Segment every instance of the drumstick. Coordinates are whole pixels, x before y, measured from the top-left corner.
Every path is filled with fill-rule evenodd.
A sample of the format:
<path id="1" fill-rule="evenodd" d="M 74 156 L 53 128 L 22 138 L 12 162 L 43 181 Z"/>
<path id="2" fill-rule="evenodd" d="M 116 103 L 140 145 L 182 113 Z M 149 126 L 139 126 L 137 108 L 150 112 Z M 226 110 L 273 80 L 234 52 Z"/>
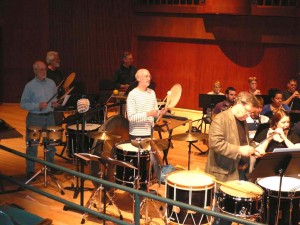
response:
<path id="1" fill-rule="evenodd" d="M 251 194 L 256 196 L 260 196 L 260 194 L 250 191 L 238 188 L 233 187 L 225 183 L 226 182 L 219 181 L 212 176 L 213 175 L 208 174 L 203 171 L 199 170 L 196 171 L 200 171 L 198 172 L 208 175 L 212 178 L 213 181 L 217 183 L 223 185 L 221 186 L 225 186 L 236 191 L 242 192 L 247 194 Z"/>

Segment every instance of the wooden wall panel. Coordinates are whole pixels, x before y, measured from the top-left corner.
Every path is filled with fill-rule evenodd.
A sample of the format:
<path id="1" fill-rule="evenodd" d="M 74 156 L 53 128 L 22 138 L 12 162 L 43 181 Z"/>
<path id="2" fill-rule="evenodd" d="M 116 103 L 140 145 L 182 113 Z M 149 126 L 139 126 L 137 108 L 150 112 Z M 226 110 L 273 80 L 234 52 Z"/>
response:
<path id="1" fill-rule="evenodd" d="M 86 89 L 80 93 L 97 93 L 99 90 L 99 84 L 100 80 L 106 78 L 110 79 L 115 69 L 119 66 L 121 53 L 127 50 L 131 50 L 132 24 L 132 12 L 130 0 L 103 1 L 93 0 L 88 1 L 78 0 L 52 0 L 50 3 L 50 48 L 61 53 L 62 63 L 62 67 L 67 75 L 71 72 L 76 72 L 76 81 L 82 83 Z"/>
<path id="2" fill-rule="evenodd" d="M 17 0 L 11 1 L 7 0 L 2 2 L 3 10 L 3 26 L 2 30 L 3 50 L 3 102 L 19 102 L 25 83 L 34 77 L 32 67 L 33 62 L 38 59 L 45 60 L 45 53 L 48 48 L 49 40 L 48 25 L 48 0 L 37 0 L 27 1 Z"/>
<path id="3" fill-rule="evenodd" d="M 249 76 L 256 76 L 258 79 L 258 85 L 264 95 L 272 87 L 284 89 L 287 78 L 293 75 L 296 69 L 299 51 L 293 47 L 264 46 L 263 51 L 263 57 L 253 67 L 247 67 L 240 65 L 235 61 L 231 60 L 217 44 L 199 43 L 181 43 L 162 40 L 161 41 L 141 38 L 138 41 L 138 66 L 148 68 L 156 84 L 156 93 L 158 97 L 163 99 L 166 95 L 168 90 L 176 83 L 181 83 L 183 90 L 181 100 L 177 106 L 182 108 L 195 109 L 199 109 L 198 104 L 198 94 L 210 92 L 212 84 L 215 80 L 221 81 L 223 87 L 222 91 L 225 91 L 226 87 L 231 86 L 235 87 L 238 92 L 247 90 L 247 81 Z M 229 43 L 222 43 L 234 58 L 242 57 L 256 61 L 256 52 L 251 50 L 252 46 L 244 46 L 240 43 L 231 44 Z M 244 49 L 242 53 L 239 50 Z"/>

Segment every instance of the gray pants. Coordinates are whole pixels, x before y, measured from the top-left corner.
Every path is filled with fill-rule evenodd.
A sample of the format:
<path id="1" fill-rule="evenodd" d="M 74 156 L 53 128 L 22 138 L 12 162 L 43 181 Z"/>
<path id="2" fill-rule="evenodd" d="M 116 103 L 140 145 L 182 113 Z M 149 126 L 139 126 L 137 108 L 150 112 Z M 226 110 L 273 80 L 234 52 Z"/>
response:
<path id="1" fill-rule="evenodd" d="M 53 112 L 46 115 L 42 114 L 41 115 L 37 114 L 28 113 L 27 115 L 26 122 L 26 142 L 27 146 L 26 150 L 26 154 L 33 157 L 37 157 L 38 145 L 39 143 L 35 142 L 30 139 L 30 134 L 29 130 L 30 126 L 36 126 L 40 127 L 44 130 L 46 130 L 47 126 L 54 126 L 55 124 Z M 46 139 L 43 139 L 43 141 L 44 145 L 47 150 L 46 156 L 46 160 L 49 162 L 54 163 L 54 158 L 56 150 L 57 149 L 53 146 L 47 144 Z M 35 171 L 35 162 L 28 159 L 26 159 L 26 172 L 27 174 L 36 172 Z"/>

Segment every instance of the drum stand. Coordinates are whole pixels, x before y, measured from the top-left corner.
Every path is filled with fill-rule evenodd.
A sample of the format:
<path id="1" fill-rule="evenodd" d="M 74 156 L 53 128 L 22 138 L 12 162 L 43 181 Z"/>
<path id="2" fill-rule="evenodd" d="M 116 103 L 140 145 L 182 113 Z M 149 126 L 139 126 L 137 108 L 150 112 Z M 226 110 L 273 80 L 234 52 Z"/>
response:
<path id="1" fill-rule="evenodd" d="M 47 173 L 51 178 L 52 180 L 56 185 L 60 191 L 60 192 L 63 196 L 65 193 L 63 189 L 56 178 L 51 171 L 45 164 L 42 168 L 28 180 L 27 180 L 25 184 L 29 184 L 33 179 L 39 175 L 39 174 L 44 173 L 44 186 L 47 187 Z M 44 161 L 46 162 L 46 154 L 48 150 L 47 149 L 48 144 L 45 142 L 41 145 L 43 145 Z"/>
<path id="2" fill-rule="evenodd" d="M 140 205 L 140 211 L 141 213 L 144 209 L 145 207 L 145 221 L 146 223 L 150 223 L 151 222 L 151 218 L 149 216 L 149 201 L 151 204 L 155 209 L 159 215 L 159 216 L 162 220 L 164 216 L 162 214 L 159 209 L 155 204 L 152 199 L 144 198 Z M 136 140 L 138 144 L 138 174 L 136 178 L 135 179 L 134 185 L 135 187 L 133 188 L 139 189 L 140 187 L 140 160 L 141 142 L 142 138 L 137 138 Z M 152 183 L 150 182 L 151 176 L 151 171 L 152 167 L 151 160 L 150 161 L 150 162 L 148 174 L 148 180 L 146 188 L 147 188 L 147 192 L 149 193 L 149 187 Z M 135 209 L 134 206 L 135 200 L 134 198 L 133 207 L 133 213 Z M 150 154 L 152 154 L 151 152 Z M 149 158 L 151 159 L 151 157 Z"/>
<path id="3" fill-rule="evenodd" d="M 102 196 L 103 198 L 103 214 L 106 214 L 106 196 L 109 200 L 109 203 L 111 203 L 119 213 L 119 219 L 122 220 L 124 219 L 120 210 L 116 205 L 113 199 L 103 186 L 104 185 L 100 184 L 97 189 L 95 189 L 87 202 L 85 207 L 87 208 L 91 208 L 93 206 L 98 209 L 98 210 L 100 213 L 102 202 Z M 81 224 L 84 224 L 85 222 L 85 218 L 88 214 L 89 213 L 84 213 L 82 216 Z M 100 179 L 103 179 L 103 172 L 100 172 L 99 175 L 100 175 Z M 105 174 L 107 171 L 107 165 L 104 165 Z M 98 203 L 98 208 L 96 207 L 97 203 Z M 102 191 L 104 195 L 103 197 L 102 195 Z"/>

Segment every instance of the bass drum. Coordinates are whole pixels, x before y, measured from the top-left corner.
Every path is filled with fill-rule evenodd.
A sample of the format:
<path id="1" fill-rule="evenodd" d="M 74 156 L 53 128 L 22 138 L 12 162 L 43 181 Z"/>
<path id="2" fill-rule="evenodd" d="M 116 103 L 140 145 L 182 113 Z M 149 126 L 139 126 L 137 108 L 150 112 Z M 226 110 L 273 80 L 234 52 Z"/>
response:
<path id="1" fill-rule="evenodd" d="M 114 158 L 116 149 L 115 150 L 115 145 L 122 140 L 129 140 L 129 124 L 128 120 L 121 116 L 117 115 L 118 116 L 113 116 L 107 119 L 99 129 L 99 131 L 106 131 L 112 134 L 116 135 L 121 136 L 121 139 L 103 141 L 101 140 L 94 140 L 91 154 L 94 154 L 98 156 Z M 99 178 L 99 172 L 104 172 L 104 166 L 97 162 L 91 162 L 91 175 L 95 177 Z M 103 176 L 105 180 L 109 181 L 114 182 L 115 169 L 115 165 L 109 164 L 107 170 L 107 175 Z M 95 187 L 98 187 L 99 184 L 93 182 Z"/>

